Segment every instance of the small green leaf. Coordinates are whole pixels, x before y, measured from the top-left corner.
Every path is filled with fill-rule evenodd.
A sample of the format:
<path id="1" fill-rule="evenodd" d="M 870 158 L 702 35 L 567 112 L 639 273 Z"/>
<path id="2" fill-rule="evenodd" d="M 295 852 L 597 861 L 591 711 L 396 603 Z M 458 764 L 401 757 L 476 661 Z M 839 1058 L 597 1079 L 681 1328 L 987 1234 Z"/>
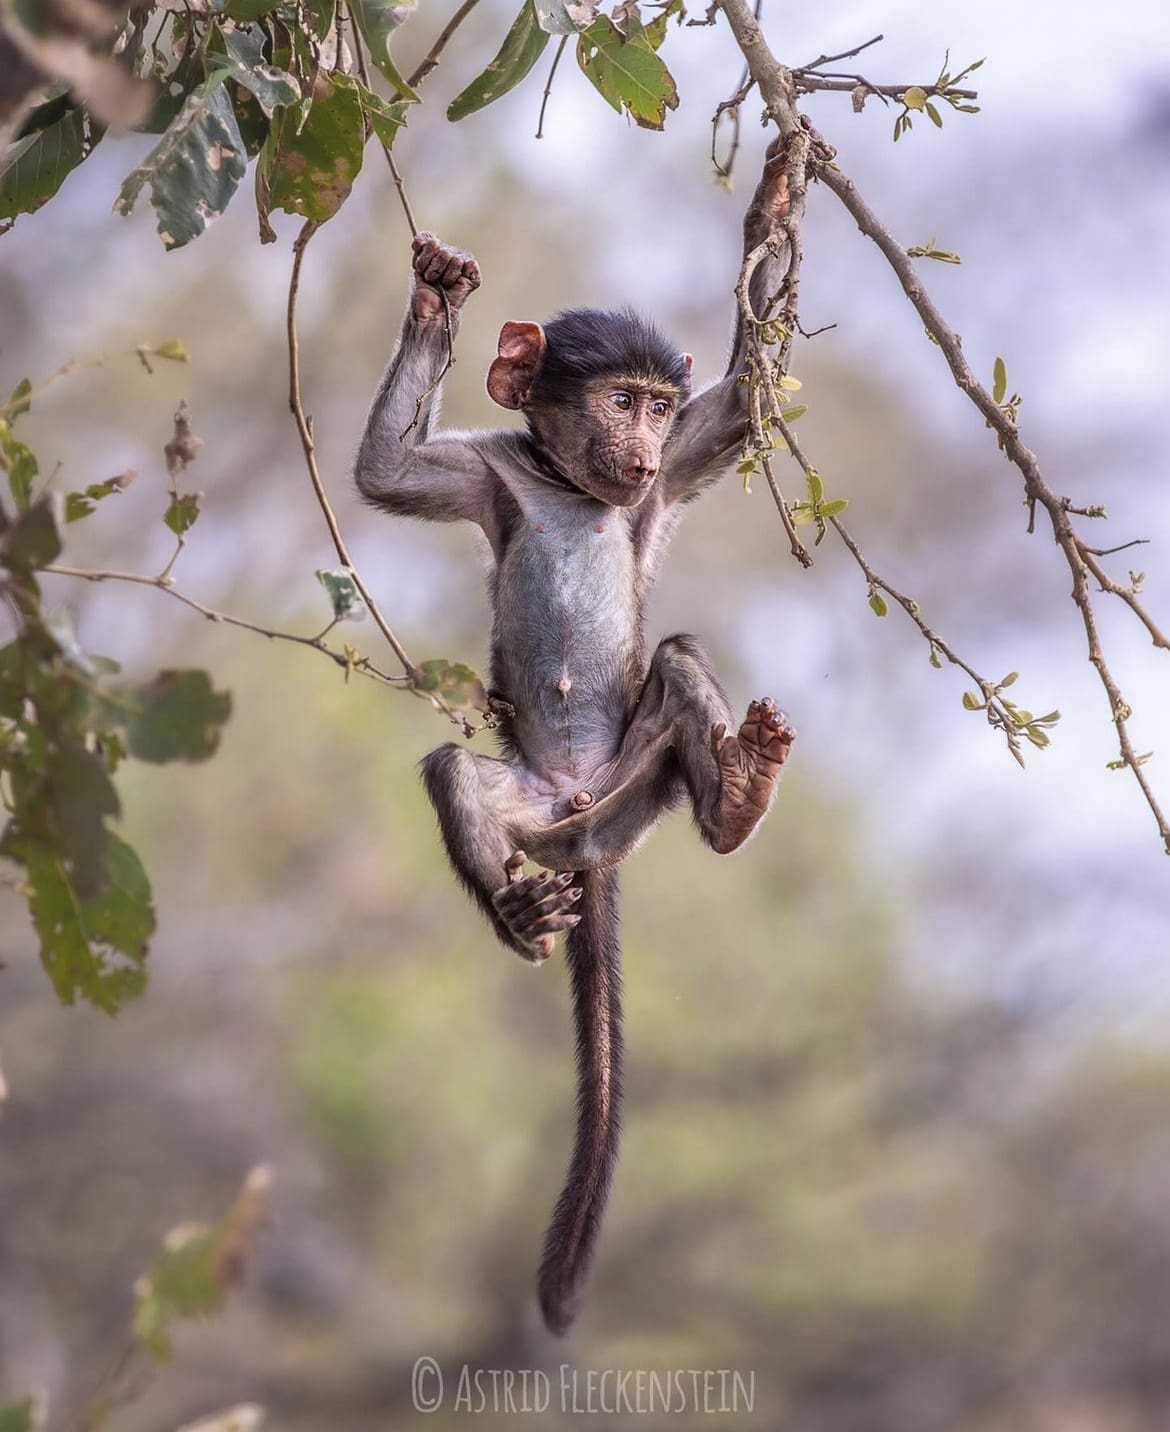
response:
<path id="1" fill-rule="evenodd" d="M 905 91 L 902 97 L 902 101 L 908 109 L 920 111 L 926 106 L 927 96 L 925 90 L 918 86 L 912 86 Z"/>
<path id="2" fill-rule="evenodd" d="M 993 372 L 993 400 L 998 404 L 1002 403 L 1006 394 L 1007 385 L 1006 366 L 1003 359 L 997 356 L 995 360 Z"/>
<path id="3" fill-rule="evenodd" d="M 887 616 L 889 611 L 888 604 L 882 594 L 876 590 L 871 590 L 868 601 L 871 610 L 879 617 L 883 617 Z"/>
<path id="4" fill-rule="evenodd" d="M 367 607 L 351 572 L 345 568 L 334 570 L 318 570 L 316 575 L 329 596 L 335 619 L 359 621 L 367 617 Z"/>
<path id="5" fill-rule="evenodd" d="M 194 525 L 200 515 L 199 494 L 181 494 L 173 496 L 163 517 L 164 524 L 177 536 L 182 536 Z"/>
<path id="6" fill-rule="evenodd" d="M 797 404 L 783 409 L 781 415 L 785 422 L 792 424 L 799 420 L 808 410 L 807 404 Z"/>
<path id="7" fill-rule="evenodd" d="M 151 355 L 173 361 L 185 363 L 189 361 L 189 355 L 182 342 L 177 339 L 169 339 L 148 350 Z"/>
<path id="8" fill-rule="evenodd" d="M 68 525 L 90 515 L 95 509 L 96 504 L 111 495 L 124 491 L 136 478 L 136 474 L 130 470 L 98 483 L 92 484 L 81 493 L 73 492 L 65 496 L 65 521 Z"/>
<path id="9" fill-rule="evenodd" d="M 926 113 L 936 127 L 943 128 L 943 121 L 937 109 L 931 102 L 927 101 L 923 107 Z"/>
<path id="10" fill-rule="evenodd" d="M 62 550 L 61 526 L 64 515 L 64 504 L 58 494 L 50 493 L 41 497 L 21 514 L 0 541 L 0 562 L 15 570 L 26 572 L 40 569 L 54 562 Z"/>
<path id="11" fill-rule="evenodd" d="M 489 705 L 486 690 L 476 672 L 464 663 L 452 663 L 444 659 L 431 659 L 420 664 L 416 683 L 419 690 L 435 694 L 457 710 L 473 709 L 483 712 L 488 711 Z"/>
<path id="12" fill-rule="evenodd" d="M 3 453 L 2 464 L 7 470 L 9 488 L 18 511 L 24 512 L 30 506 L 33 483 L 38 471 L 37 459 L 29 447 L 12 436 L 7 423 L 0 422 L 0 449 Z"/>
<path id="13" fill-rule="evenodd" d="M 256 1231 L 264 1216 L 266 1190 L 270 1180 L 266 1169 L 253 1169 L 241 1193 L 223 1220 L 214 1225 L 184 1224 L 171 1230 L 164 1241 L 164 1251 L 149 1271 L 135 1282 L 134 1336 L 157 1362 L 167 1362 L 172 1354 L 172 1325 L 176 1320 L 208 1315 L 221 1309 L 230 1289 L 241 1281 Z"/>
<path id="14" fill-rule="evenodd" d="M 483 72 L 466 87 L 448 106 L 447 117 L 451 122 L 459 121 L 505 95 L 525 78 L 542 54 L 549 40 L 549 32 L 540 26 L 533 0 L 526 0 L 508 32 L 498 52 Z"/>
<path id="15" fill-rule="evenodd" d="M 848 508 L 848 499 L 842 498 L 838 498 L 825 503 L 821 506 L 820 511 L 822 518 L 827 519 L 838 516 Z"/>
<path id="16" fill-rule="evenodd" d="M 932 643 L 930 647 L 929 659 L 931 666 L 937 669 L 941 669 L 942 665 L 939 652 L 936 646 Z"/>
<path id="17" fill-rule="evenodd" d="M 819 507 L 824 497 L 824 488 L 823 481 L 816 470 L 810 470 L 807 474 L 807 484 L 810 501 L 814 507 Z"/>
<path id="18" fill-rule="evenodd" d="M 977 711 L 985 709 L 986 704 L 979 695 L 969 692 L 964 692 L 962 698 L 962 704 L 965 709 L 971 711 Z"/>
<path id="19" fill-rule="evenodd" d="M 28 378 L 24 378 L 18 384 L 12 393 L 4 409 L 10 421 L 14 421 L 28 412 L 31 406 L 32 383 Z"/>
<path id="20" fill-rule="evenodd" d="M 1018 672 L 1012 670 L 1003 678 L 999 684 L 999 689 L 1002 690 L 1006 689 L 1013 685 L 1018 679 Z"/>

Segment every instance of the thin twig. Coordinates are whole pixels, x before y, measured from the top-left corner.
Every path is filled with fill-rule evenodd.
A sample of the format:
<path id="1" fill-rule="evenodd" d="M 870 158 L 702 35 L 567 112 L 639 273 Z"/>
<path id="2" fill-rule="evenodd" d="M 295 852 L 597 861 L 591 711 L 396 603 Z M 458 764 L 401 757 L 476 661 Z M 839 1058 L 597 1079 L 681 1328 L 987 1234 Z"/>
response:
<path id="1" fill-rule="evenodd" d="M 477 4 L 479 0 L 465 0 L 445 27 L 426 56 L 408 78 L 407 84 L 413 89 L 437 67 L 440 55 L 457 28 Z"/>
<path id="2" fill-rule="evenodd" d="M 400 172 L 398 168 L 390 147 L 378 135 L 378 141 L 390 170 L 412 237 L 420 231 Z M 360 78 L 365 86 L 369 89 L 370 81 L 360 29 L 353 21 L 351 13 L 350 20 L 355 54 Z"/>
<path id="3" fill-rule="evenodd" d="M 852 58 L 885 39 L 884 35 L 880 33 L 865 42 L 849 50 L 831 55 L 822 55 L 803 66 L 798 67 L 796 72 L 809 71 L 819 69 L 823 66 L 841 60 Z"/>
<path id="4" fill-rule="evenodd" d="M 210 607 L 176 588 L 165 577 L 109 570 L 83 569 L 59 565 L 51 565 L 41 569 L 46 573 L 95 583 L 109 581 L 128 583 L 156 588 L 213 622 L 229 625 L 275 640 L 294 643 L 320 652 L 342 669 L 355 671 L 379 682 L 401 688 L 409 684 L 409 677 L 390 675 L 377 668 L 364 656 L 355 660 L 325 644 L 323 638 L 337 623 L 332 621 L 319 635 L 308 637 L 267 627 Z"/>
<path id="5" fill-rule="evenodd" d="M 294 256 L 287 299 L 287 338 L 289 362 L 289 406 L 296 424 L 311 482 L 339 558 L 364 601 L 375 623 L 404 668 L 411 690 L 445 714 L 469 736 L 475 731 L 469 722 L 439 695 L 421 688 L 419 672 L 383 615 L 351 559 L 323 485 L 317 461 L 311 421 L 305 414 L 301 395 L 299 345 L 296 324 L 296 309 L 304 252 L 318 226 L 315 221 L 308 220 L 293 244 Z"/>
<path id="6" fill-rule="evenodd" d="M 976 90 L 937 85 L 885 84 L 875 84 L 858 74 L 851 74 L 832 77 L 793 70 L 792 76 L 795 89 L 799 92 L 825 91 L 850 92 L 860 85 L 875 95 L 900 99 L 910 88 L 920 88 L 927 97 L 953 96 L 967 100 L 977 99 L 980 93 Z"/>
<path id="7" fill-rule="evenodd" d="M 538 127 L 535 137 L 539 139 L 543 138 L 543 125 L 547 107 L 551 93 L 551 89 L 560 60 L 567 43 L 569 36 L 564 34 L 561 39 L 556 51 L 549 73 L 543 94 L 538 119 Z"/>

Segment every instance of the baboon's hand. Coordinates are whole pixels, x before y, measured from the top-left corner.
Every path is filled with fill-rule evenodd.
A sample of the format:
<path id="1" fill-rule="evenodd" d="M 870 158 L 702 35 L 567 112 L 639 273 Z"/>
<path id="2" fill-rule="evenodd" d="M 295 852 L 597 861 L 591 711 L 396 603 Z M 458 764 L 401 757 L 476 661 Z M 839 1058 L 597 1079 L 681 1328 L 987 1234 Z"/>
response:
<path id="1" fill-rule="evenodd" d="M 745 242 L 748 249 L 754 248 L 766 238 L 788 214 L 790 200 L 786 167 L 787 159 L 783 137 L 776 137 L 766 151 L 764 169 L 744 222 Z"/>
<path id="2" fill-rule="evenodd" d="M 452 312 L 458 311 L 471 293 L 480 285 L 481 279 L 478 263 L 472 255 L 444 244 L 433 234 L 425 232 L 414 235 L 412 242 L 412 264 L 415 276 L 412 311 L 416 320 L 425 321 L 444 317 L 443 294 Z"/>

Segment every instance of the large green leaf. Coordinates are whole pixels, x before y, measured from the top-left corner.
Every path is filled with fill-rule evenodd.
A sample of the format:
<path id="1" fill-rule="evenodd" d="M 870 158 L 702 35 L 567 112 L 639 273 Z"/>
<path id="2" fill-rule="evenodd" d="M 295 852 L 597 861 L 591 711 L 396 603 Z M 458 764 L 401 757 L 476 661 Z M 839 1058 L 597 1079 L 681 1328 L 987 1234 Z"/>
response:
<path id="1" fill-rule="evenodd" d="M 665 32 L 665 13 L 649 27 L 642 27 L 636 19 L 627 20 L 625 36 L 607 15 L 599 17 L 579 37 L 577 52 L 580 67 L 608 103 L 619 112 L 624 108 L 639 126 L 659 130 L 664 127 L 666 109 L 677 109 L 678 95 L 674 79 L 655 51 Z"/>
<path id="2" fill-rule="evenodd" d="M 399 0 L 353 0 L 351 11 L 374 63 L 400 96 L 411 101 L 417 101 L 419 96 L 401 75 L 389 52 L 390 40 L 397 29 L 417 7 L 409 0 L 405 5 Z"/>
<path id="3" fill-rule="evenodd" d="M 549 33 L 540 26 L 533 0 L 527 0 L 507 34 L 499 51 L 483 72 L 450 103 L 447 112 L 448 120 L 457 121 L 481 109 L 507 93 L 522 81 L 532 69 L 548 43 Z"/>
<path id="4" fill-rule="evenodd" d="M 110 881 L 102 891 L 86 900 L 75 889 L 57 851 L 42 840 L 7 832 L 0 851 L 25 865 L 31 915 L 40 940 L 42 961 L 61 1001 L 72 1005 L 79 997 L 112 1014 L 145 988 L 147 943 L 156 926 L 149 883 L 136 853 L 116 836 L 108 835 L 107 859 Z"/>
<path id="5" fill-rule="evenodd" d="M 199 236 L 225 209 L 246 170 L 246 151 L 228 94 L 224 86 L 225 71 L 219 70 L 193 91 L 158 145 L 124 183 L 114 208 L 124 216 L 130 213 L 144 184 L 151 185 L 151 202 L 157 212 L 159 234 L 168 249 L 180 247 Z"/>
<path id="6" fill-rule="evenodd" d="M 280 209 L 321 223 L 334 215 L 348 196 L 362 162 L 365 139 L 363 107 L 356 82 L 341 74 L 329 77 L 330 94 L 315 101 L 299 134 L 293 112 L 279 111 L 259 157 L 257 177 L 257 201 L 263 224 L 272 210 Z"/>
<path id="7" fill-rule="evenodd" d="M 84 111 L 75 107 L 54 123 L 16 142 L 3 157 L 5 168 L 0 183 L 0 221 L 15 219 L 18 214 L 34 212 L 55 195 L 70 172 L 86 158 L 100 136 L 100 132 L 91 135 Z"/>
<path id="8" fill-rule="evenodd" d="M 231 694 L 215 691 L 206 672 L 196 669 L 161 671 L 153 680 L 140 686 L 116 688 L 90 694 L 86 725 L 97 731 L 124 730 L 128 752 L 139 759 L 157 764 L 177 760 L 196 762 L 209 758 L 218 747 L 222 727 L 231 714 Z"/>

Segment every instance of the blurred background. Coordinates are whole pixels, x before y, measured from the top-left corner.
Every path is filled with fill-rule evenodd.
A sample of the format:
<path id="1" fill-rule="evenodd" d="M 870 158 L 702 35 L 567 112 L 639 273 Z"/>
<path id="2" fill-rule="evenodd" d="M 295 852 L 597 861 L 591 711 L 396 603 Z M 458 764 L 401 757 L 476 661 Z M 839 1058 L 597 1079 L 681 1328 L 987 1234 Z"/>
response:
<path id="1" fill-rule="evenodd" d="M 257 1160 L 274 1169 L 273 1213 L 252 1278 L 222 1318 L 180 1332 L 178 1362 L 109 1425 L 147 1432 L 249 1397 L 292 1432 L 408 1425 L 414 1359 L 485 1368 L 731 1368 L 755 1374 L 755 1406 L 728 1421 L 805 1432 L 1135 1432 L 1170 1427 L 1169 866 L 1131 776 L 1106 771 L 1116 740 L 1045 521 L 1028 537 L 1019 479 L 950 378 L 880 257 L 827 192 L 811 192 L 806 225 L 802 320 L 837 327 L 797 347 L 805 446 L 870 560 L 980 672 L 1019 670 L 1019 704 L 1064 713 L 1049 749 L 1020 769 L 902 615 L 872 616 L 860 572 L 828 541 L 807 574 L 791 560 L 767 488 L 730 478 L 688 514 L 655 594 L 649 634 L 694 630 L 711 648 L 736 706 L 768 691 L 791 713 L 801 737 L 772 817 L 741 857 L 717 861 L 678 814 L 624 870 L 629 1062 L 625 1147 L 588 1308 L 563 1345 L 540 1330 L 531 1292 L 540 1239 L 568 1158 L 573 1092 L 567 985 L 559 959 L 535 973 L 494 944 L 447 871 L 414 767 L 453 732 L 422 702 L 342 677 L 315 655 L 207 624 L 150 589 L 59 586 L 87 645 L 138 671 L 204 664 L 236 702 L 219 756 L 194 769 L 123 767 L 125 825 L 154 879 L 160 922 L 148 995 L 116 1019 L 55 1004 L 21 902 L 0 889 L 0 1060 L 10 1091 L 0 1127 L 0 1389 L 46 1388 L 59 1417 L 82 1403 L 124 1342 L 133 1281 L 172 1224 L 219 1213 Z M 899 240 L 959 251 L 963 266 L 920 265 L 984 379 L 1002 354 L 1025 434 L 1058 492 L 1109 508 L 1099 545 L 1151 538 L 1109 564 L 1146 569 L 1149 607 L 1170 615 L 1166 398 L 1170 351 L 1170 35 L 1158 0 L 1073 15 L 1054 0 L 957 8 L 891 0 L 837 1 L 764 19 L 773 47 L 791 63 L 887 36 L 857 62 L 874 82 L 924 82 L 982 56 L 979 116 L 946 115 L 891 144 L 894 111 L 821 94 L 803 105 Z M 71 562 L 157 572 L 169 550 L 162 450 L 182 396 L 206 445 L 186 477 L 206 501 L 176 574 L 183 590 L 238 615 L 311 633 L 328 615 L 313 570 L 335 564 L 287 412 L 283 306 L 295 221 L 263 249 L 246 192 L 197 244 L 164 255 L 146 202 L 128 222 L 109 207 L 149 139 L 107 139 L 43 212 L 22 220 L 0 248 L 0 387 L 142 341 L 184 340 L 190 367 L 117 359 L 56 386 L 23 422 L 24 436 L 70 489 L 134 467 L 141 479 L 76 532 Z M 742 217 L 767 139 L 748 100 L 733 195 L 711 182 L 710 114 L 737 84 L 741 62 L 721 27 L 671 30 L 664 52 L 683 96 L 663 135 L 626 127 L 565 58 L 539 143 L 534 138 L 544 71 L 466 126 L 447 125 L 444 105 L 492 57 L 513 7 L 483 0 L 449 48 L 396 150 L 420 223 L 478 254 L 485 283 L 468 308 L 444 411 L 451 424 L 495 424 L 482 381 L 500 323 L 581 302 L 649 308 L 710 380 L 724 366 Z M 485 661 L 483 559 L 471 530 L 417 526 L 360 509 L 348 482 L 350 459 L 406 300 L 410 236 L 375 146 L 351 199 L 309 249 L 302 288 L 304 386 L 328 485 L 358 565 L 413 656 Z M 1165 805 L 1170 670 L 1119 603 L 1100 606 L 1104 637 Z M 404 70 L 427 50 L 447 14 L 423 7 L 398 40 Z"/>

